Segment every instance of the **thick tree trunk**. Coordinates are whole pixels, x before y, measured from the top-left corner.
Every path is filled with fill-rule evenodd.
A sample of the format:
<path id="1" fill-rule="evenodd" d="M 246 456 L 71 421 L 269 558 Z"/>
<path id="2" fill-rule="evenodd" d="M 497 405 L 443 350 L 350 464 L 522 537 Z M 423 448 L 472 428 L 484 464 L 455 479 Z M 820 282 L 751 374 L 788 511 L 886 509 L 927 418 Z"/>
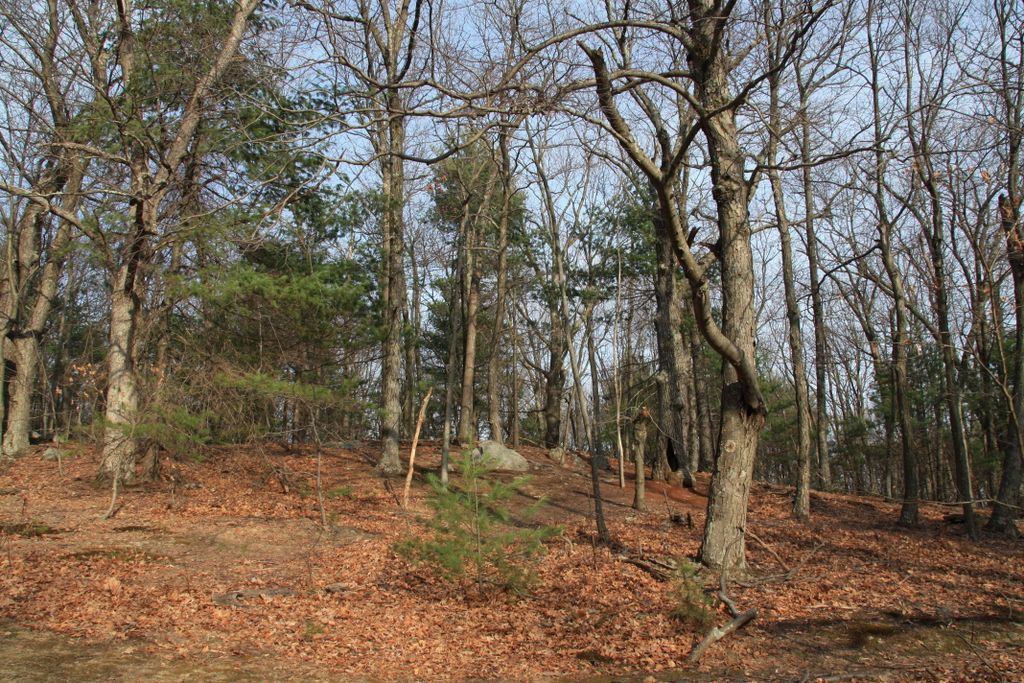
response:
<path id="1" fill-rule="evenodd" d="M 705 138 L 719 233 L 715 248 L 721 275 L 721 325 L 713 312 L 707 269 L 694 255 L 680 215 L 680 208 L 674 193 L 684 149 L 673 150 L 669 133 L 656 113 L 647 116 L 656 130 L 662 156 L 657 163 L 641 148 L 615 103 L 615 93 L 602 52 L 583 46 L 595 70 L 595 87 L 602 112 L 621 146 L 644 173 L 656 191 L 661 218 L 669 225 L 672 246 L 684 269 L 690 287 L 693 310 L 700 332 L 723 359 L 721 423 L 718 454 L 710 487 L 707 518 L 700 554 L 703 563 L 712 567 L 743 571 L 746 566 L 744 540 L 748 500 L 759 433 L 767 414 L 757 375 L 755 352 L 754 276 L 748 208 L 750 188 L 744 169 L 745 155 L 739 145 L 735 110 L 742 98 L 736 99 L 729 90 L 730 71 L 734 65 L 724 37 L 733 5 L 701 0 L 693 0 L 688 4 L 689 14 L 683 48 L 700 111 L 699 128 Z"/>
<path id="2" fill-rule="evenodd" d="M 550 449 L 559 445 L 561 437 L 562 403 L 565 381 L 564 357 L 565 353 L 565 346 L 563 328 L 560 315 L 556 307 L 552 307 L 551 313 L 551 331 L 549 361 L 545 374 L 545 387 L 544 392 L 545 400 L 543 408 L 544 430 L 543 442 L 545 447 Z"/>
<path id="3" fill-rule="evenodd" d="M 15 371 L 8 384 L 9 390 L 7 421 L 6 429 L 3 436 L 3 454 L 10 456 L 16 456 L 25 452 L 30 444 L 30 434 L 32 427 L 32 401 L 35 389 L 40 359 L 38 342 L 34 335 L 28 334 L 7 340 L 9 358 L 14 359 Z"/>
<path id="4" fill-rule="evenodd" d="M 139 305 L 134 289 L 134 277 L 127 263 L 118 270 L 112 297 L 107 369 L 108 375 L 103 453 L 99 474 L 100 478 L 125 482 L 133 479 L 138 447 L 135 431 L 139 402 L 135 371 L 135 337 L 138 331 Z"/>
<path id="5" fill-rule="evenodd" d="M 733 100 L 728 87 L 728 56 L 717 50 L 717 16 L 701 17 L 698 27 L 703 33 L 698 41 L 708 54 L 691 51 L 688 57 L 695 78 L 699 98 L 709 112 L 719 112 L 701 121 L 711 162 L 712 189 L 718 219 L 722 289 L 722 332 L 733 358 L 723 364 L 721 416 L 718 451 L 709 491 L 707 517 L 700 552 L 701 562 L 712 567 L 742 571 L 746 568 L 745 537 L 748 503 L 759 434 L 765 422 L 766 408 L 757 383 L 755 352 L 754 274 L 748 215 L 749 188 L 744 173 L 744 155 L 739 145 L 734 110 L 727 105 Z M 701 330 L 707 335 L 710 328 Z"/>

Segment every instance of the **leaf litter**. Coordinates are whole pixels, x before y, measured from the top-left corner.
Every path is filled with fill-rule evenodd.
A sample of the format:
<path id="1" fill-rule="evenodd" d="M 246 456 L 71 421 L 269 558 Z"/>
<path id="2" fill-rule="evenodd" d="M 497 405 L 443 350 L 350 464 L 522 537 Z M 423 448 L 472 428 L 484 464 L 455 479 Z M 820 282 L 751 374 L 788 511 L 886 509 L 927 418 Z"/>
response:
<path id="1" fill-rule="evenodd" d="M 563 527 L 537 566 L 537 582 L 526 596 L 505 593 L 486 585 L 444 583 L 426 569 L 409 567 L 391 547 L 420 528 L 414 518 L 426 514 L 424 473 L 439 464 L 438 448 L 421 443 L 409 511 L 402 510 L 394 491 L 371 470 L 376 448 L 324 449 L 322 489 L 345 493 L 323 497 L 329 528 L 321 527 L 312 450 L 285 449 L 267 454 L 239 447 L 210 449 L 203 462 L 167 462 L 164 482 L 124 491 L 116 517 L 101 521 L 110 493 L 91 484 L 99 458 L 94 448 L 79 445 L 62 467 L 29 455 L 0 470 L 0 636 L 0 674 L 10 662 L 25 661 L 45 679 L 48 646 L 27 654 L 29 636 L 78 644 L 84 664 L 111 657 L 126 678 L 155 662 L 181 676 L 235 662 L 239 681 L 264 674 L 276 680 L 838 680 L 935 681 L 1024 680 L 1024 548 L 1020 542 L 988 535 L 976 544 L 943 520 L 944 507 L 924 505 L 919 528 L 897 527 L 898 504 L 874 498 L 815 492 L 811 524 L 790 518 L 792 489 L 757 484 L 752 497 L 747 544 L 751 575 L 734 579 L 729 593 L 738 606 L 758 608 L 759 616 L 747 627 L 712 647 L 698 666 L 687 666 L 686 657 L 702 635 L 675 618 L 667 585 L 594 540 L 587 465 L 566 469 L 548 461 L 541 449 L 523 448 L 534 470 L 519 503 L 525 508 L 541 495 L 550 499 L 538 521 Z M 620 490 L 611 471 L 602 482 L 609 530 L 631 556 L 663 560 L 696 556 L 704 517 L 707 476 L 698 476 L 695 492 L 648 482 L 648 512 L 631 510 L 632 485 Z M 11 529 L 59 529 L 53 534 L 18 534 Z M 706 589 L 714 595 L 718 577 L 706 575 Z M 289 472 L 286 487 L 272 473 Z M 719 606 L 717 624 L 729 619 Z"/>

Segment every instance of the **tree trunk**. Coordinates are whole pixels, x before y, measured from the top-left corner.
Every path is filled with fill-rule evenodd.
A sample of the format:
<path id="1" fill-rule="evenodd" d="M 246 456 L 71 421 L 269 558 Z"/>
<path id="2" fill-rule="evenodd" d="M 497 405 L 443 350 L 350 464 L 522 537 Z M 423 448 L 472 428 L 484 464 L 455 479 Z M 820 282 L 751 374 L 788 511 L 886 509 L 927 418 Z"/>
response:
<path id="1" fill-rule="evenodd" d="M 635 472 L 634 500 L 631 507 L 639 511 L 646 511 L 645 492 L 645 469 L 646 463 L 645 452 L 648 435 L 648 425 L 651 419 L 649 411 L 646 407 L 642 407 L 634 418 L 633 423 L 633 452 Z"/>
<path id="2" fill-rule="evenodd" d="M 1020 516 L 1020 491 L 1022 479 L 1022 458 L 1024 454 L 1024 429 L 1021 422 L 1024 418 L 1024 245 L 1018 199 L 1001 195 L 999 202 L 1001 224 L 1006 237 L 1008 258 L 1010 262 L 1014 291 L 1015 317 L 1015 345 L 1012 357 L 1012 392 L 1010 392 L 1007 431 L 1007 443 L 1004 451 L 1003 470 L 993 510 L 987 528 L 993 531 L 1015 536 L 1017 532 L 1016 521 Z"/>
<path id="3" fill-rule="evenodd" d="M 678 264 L 667 225 L 660 216 L 655 215 L 654 221 L 657 264 L 655 276 L 655 296 L 657 312 L 656 327 L 659 366 L 664 376 L 665 384 L 664 404 L 660 409 L 662 424 L 667 439 L 666 448 L 671 448 L 676 460 L 671 466 L 682 473 L 684 485 L 688 488 L 693 488 L 693 479 L 686 456 L 687 450 L 687 416 L 684 396 L 685 368 L 687 364 L 682 336 L 682 320 L 680 300 L 680 287 L 676 275 Z"/>
<path id="4" fill-rule="evenodd" d="M 713 423 L 710 403 L 702 389 L 701 383 L 707 374 L 703 354 L 703 345 L 699 331 L 694 326 L 690 332 L 690 348 L 693 368 L 691 394 L 695 400 L 695 410 L 697 414 L 696 426 L 699 438 L 699 464 L 698 471 L 705 472 L 712 472 L 716 458 L 715 445 L 712 435 Z"/>
<path id="5" fill-rule="evenodd" d="M 474 230 L 470 228 L 465 243 L 463 282 L 463 366 L 457 439 L 464 446 L 474 444 L 476 436 L 474 400 L 477 324 L 479 305 L 479 277 L 471 234 Z"/>
<path id="6" fill-rule="evenodd" d="M 813 191 L 810 117 L 804 114 L 801 126 L 801 147 L 804 207 L 805 217 L 804 224 L 809 274 L 814 336 L 815 380 L 815 442 L 816 446 L 819 484 L 822 489 L 828 490 L 832 484 L 831 464 L 829 458 L 827 401 L 827 334 L 819 273 L 817 241 L 815 229 L 815 205 Z"/>
<path id="7" fill-rule="evenodd" d="M 37 378 L 39 361 L 38 352 L 38 342 L 34 336 L 28 335 L 8 339 L 7 346 L 8 357 L 14 359 L 15 371 L 8 384 L 9 391 L 6 429 L 3 436 L 3 453 L 8 456 L 17 456 L 25 452 L 30 444 L 32 400 Z"/>
<path id="8" fill-rule="evenodd" d="M 501 352 L 503 339 L 505 332 L 505 303 L 507 294 L 508 246 L 510 213 L 513 195 L 511 163 L 508 148 L 507 134 L 502 133 L 499 138 L 500 170 L 502 193 L 502 206 L 498 224 L 498 253 L 493 330 L 488 368 L 488 417 L 491 439 L 504 444 L 504 431 L 501 413 L 501 372 L 503 357 Z"/>
<path id="9" fill-rule="evenodd" d="M 912 421 L 907 386 L 907 353 L 910 342 L 908 331 L 908 313 L 903 280 L 894 258 L 891 237 L 891 228 L 884 198 L 886 161 L 881 116 L 881 99 L 882 90 L 879 55 L 874 40 L 873 3 L 868 7 L 867 34 L 872 84 L 873 125 L 875 149 L 875 159 L 873 196 L 878 219 L 879 249 L 894 304 L 894 320 L 892 346 L 892 375 L 895 410 L 901 434 L 901 445 L 904 491 L 899 520 L 903 525 L 916 525 L 918 521 L 919 482 L 918 467 L 913 447 Z"/>
<path id="10" fill-rule="evenodd" d="M 734 110 L 728 104 L 733 100 L 728 87 L 728 56 L 715 49 L 718 18 L 713 14 L 699 19 L 700 45 L 711 53 L 689 52 L 688 59 L 696 81 L 698 96 L 707 111 L 717 113 L 704 119 L 702 123 L 711 162 L 712 192 L 716 204 L 719 234 L 722 293 L 722 333 L 732 348 L 728 349 L 734 357 L 723 365 L 721 416 L 718 451 L 709 491 L 707 517 L 700 552 L 701 561 L 708 566 L 740 571 L 745 570 L 745 535 L 749 496 L 759 434 L 765 422 L 766 410 L 757 382 L 755 355 L 754 275 L 748 215 L 749 188 L 744 175 L 744 155 L 739 145 Z"/>
<path id="11" fill-rule="evenodd" d="M 397 476 L 403 472 L 399 450 L 399 440 L 402 416 L 400 390 L 402 359 L 402 312 L 405 307 L 404 264 L 404 164 L 399 154 L 404 148 L 405 138 L 404 119 L 396 113 L 401 109 L 397 92 L 393 92 L 388 100 L 389 110 L 393 112 L 382 135 L 385 139 L 379 143 L 379 149 L 386 155 L 382 160 L 382 182 L 385 199 L 383 214 L 382 264 L 381 291 L 384 333 L 382 357 L 381 404 L 381 432 L 382 452 L 377 465 L 378 472 L 385 476 Z"/>
<path id="12" fill-rule="evenodd" d="M 99 474 L 99 478 L 124 482 L 132 480 L 138 448 L 135 432 L 139 402 L 135 373 L 135 338 L 138 329 L 139 305 L 135 290 L 134 275 L 127 263 L 118 270 L 112 297 L 107 369 L 108 375 L 103 453 Z"/>
<path id="13" fill-rule="evenodd" d="M 769 124 L 771 128 L 767 156 L 769 166 L 768 175 L 771 187 L 781 248 L 784 294 L 794 388 L 797 429 L 797 472 L 793 514 L 798 519 L 806 521 L 810 516 L 810 492 L 812 441 L 811 434 L 810 396 L 807 381 L 794 271 L 789 221 L 785 205 L 785 198 L 780 175 L 777 166 L 777 141 L 783 132 L 778 99 L 778 75 L 770 78 L 770 93 Z M 812 217 L 809 213 L 805 219 L 810 222 Z M 812 278 L 818 277 L 814 268 Z M 818 289 L 812 285 L 812 293 Z M 803 142 L 807 141 L 805 131 Z M 831 474 L 827 468 L 822 471 Z M 813 208 L 805 204 L 805 209 Z"/>
<path id="14" fill-rule="evenodd" d="M 442 433 L 441 467 L 440 478 L 442 484 L 447 484 L 449 479 L 451 437 L 454 408 L 454 384 L 456 377 L 458 330 L 456 324 L 457 317 L 455 311 L 457 300 L 457 290 L 453 283 L 450 291 L 448 305 L 449 309 L 448 324 L 448 351 L 446 367 L 444 418 Z"/>
<path id="15" fill-rule="evenodd" d="M 551 330 L 549 362 L 545 374 L 545 400 L 543 411 L 544 424 L 545 428 L 543 442 L 546 448 L 553 448 L 560 445 L 562 404 L 565 380 L 564 358 L 565 346 L 563 327 L 560 314 L 556 307 L 552 306 L 550 312 Z"/>

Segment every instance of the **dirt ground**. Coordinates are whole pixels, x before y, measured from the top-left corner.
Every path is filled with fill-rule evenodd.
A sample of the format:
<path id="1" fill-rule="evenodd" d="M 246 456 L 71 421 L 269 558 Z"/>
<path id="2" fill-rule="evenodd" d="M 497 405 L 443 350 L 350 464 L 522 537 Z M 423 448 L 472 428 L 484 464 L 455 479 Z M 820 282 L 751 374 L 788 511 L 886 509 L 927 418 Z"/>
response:
<path id="1" fill-rule="evenodd" d="M 687 655 L 700 638 L 693 628 L 673 617 L 668 585 L 627 560 L 694 556 L 699 546 L 708 479 L 700 476 L 695 492 L 649 482 L 647 512 L 632 510 L 632 477 L 621 490 L 614 472 L 603 473 L 603 493 L 610 531 L 623 548 L 612 550 L 593 543 L 592 501 L 586 463 L 563 468 L 538 449 L 523 449 L 533 469 L 517 505 L 548 498 L 540 518 L 563 529 L 547 546 L 532 590 L 521 596 L 474 584 L 450 584 L 398 558 L 392 545 L 421 529 L 415 518 L 427 514 L 423 473 L 439 463 L 436 445 L 421 445 L 409 512 L 400 507 L 402 483 L 374 476 L 375 443 L 323 451 L 321 478 L 328 524 L 324 527 L 316 493 L 317 460 L 312 452 L 270 448 L 210 449 L 201 462 L 168 462 L 161 484 L 123 491 L 116 516 L 102 520 L 111 492 L 91 483 L 99 462 L 94 448 L 74 445 L 60 462 L 44 460 L 41 450 L 0 467 L 0 680 L 251 681 L 282 680 L 390 681 L 405 680 L 650 681 L 833 680 L 934 681 L 1024 681 L 1024 543 L 988 536 L 972 544 L 958 526 L 943 522 L 944 507 L 924 505 L 920 528 L 896 527 L 897 505 L 877 499 L 815 493 L 809 525 L 790 519 L 791 489 L 756 485 L 747 533 L 751 576 L 729 585 L 738 608 L 759 610 L 749 626 L 712 646 L 698 666 L 687 665 Z M 717 578 L 706 576 L 708 591 L 717 588 Z M 729 621 L 721 606 L 716 623 Z"/>

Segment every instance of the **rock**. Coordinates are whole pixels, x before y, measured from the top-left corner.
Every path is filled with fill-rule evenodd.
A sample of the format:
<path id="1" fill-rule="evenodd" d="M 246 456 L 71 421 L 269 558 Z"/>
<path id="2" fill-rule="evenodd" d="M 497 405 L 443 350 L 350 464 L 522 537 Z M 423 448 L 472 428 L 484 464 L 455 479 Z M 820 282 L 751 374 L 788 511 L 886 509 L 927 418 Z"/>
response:
<path id="1" fill-rule="evenodd" d="M 42 452 L 41 459 L 52 461 L 57 461 L 62 459 L 68 457 L 68 453 L 66 451 L 53 447 L 49 447 Z"/>
<path id="2" fill-rule="evenodd" d="M 565 460 L 566 454 L 566 450 L 560 446 L 549 449 L 547 456 L 550 460 L 563 464 Z"/>
<path id="3" fill-rule="evenodd" d="M 529 467 L 528 461 L 519 453 L 495 441 L 487 440 L 480 442 L 473 452 L 473 462 L 481 463 L 490 468 L 497 470 L 527 471 Z"/>

